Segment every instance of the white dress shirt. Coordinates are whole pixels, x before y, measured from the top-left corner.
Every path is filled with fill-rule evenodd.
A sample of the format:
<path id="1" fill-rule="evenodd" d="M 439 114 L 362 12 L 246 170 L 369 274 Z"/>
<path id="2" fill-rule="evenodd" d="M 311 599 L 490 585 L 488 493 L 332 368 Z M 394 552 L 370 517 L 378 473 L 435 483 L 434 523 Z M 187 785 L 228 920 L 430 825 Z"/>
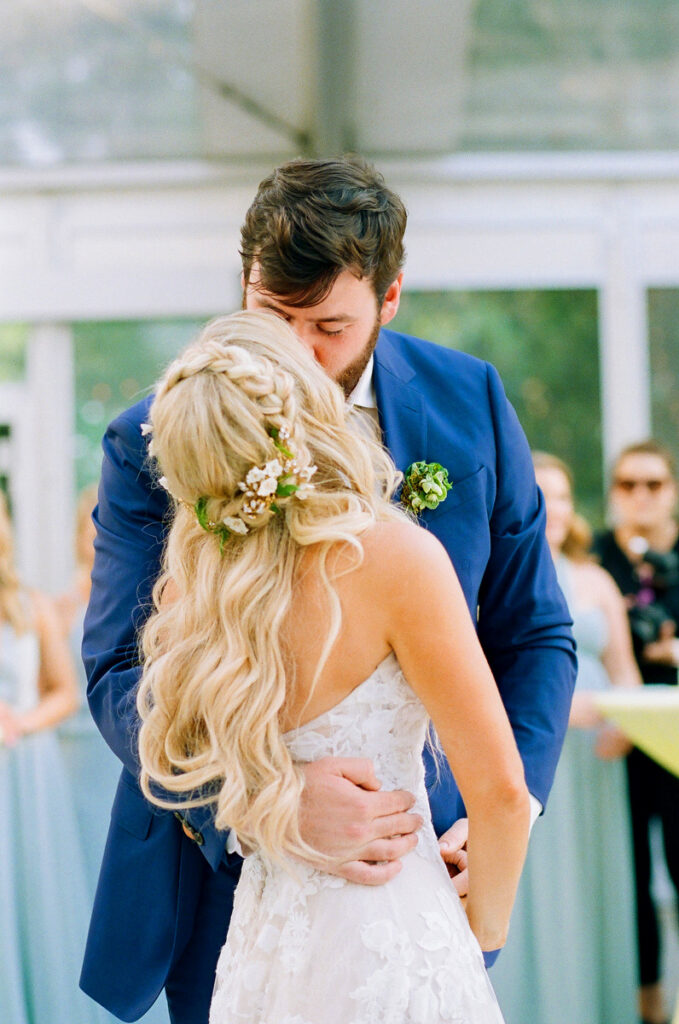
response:
<path id="1" fill-rule="evenodd" d="M 372 409 L 377 410 L 377 405 L 375 392 L 373 382 L 374 356 L 371 355 L 369 361 L 364 370 L 355 387 L 348 398 L 349 404 L 358 408 L 369 410 Z"/>

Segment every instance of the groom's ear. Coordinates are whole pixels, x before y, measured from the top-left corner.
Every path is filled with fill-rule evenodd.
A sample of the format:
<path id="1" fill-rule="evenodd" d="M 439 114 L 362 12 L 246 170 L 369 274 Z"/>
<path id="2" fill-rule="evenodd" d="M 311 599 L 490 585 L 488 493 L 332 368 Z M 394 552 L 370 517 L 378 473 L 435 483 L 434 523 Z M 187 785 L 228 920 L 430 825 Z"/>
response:
<path id="1" fill-rule="evenodd" d="M 401 271 L 397 277 L 387 289 L 380 311 L 379 317 L 380 323 L 383 326 L 390 322 L 396 314 L 399 307 L 401 290 L 403 281 L 403 272 Z"/>

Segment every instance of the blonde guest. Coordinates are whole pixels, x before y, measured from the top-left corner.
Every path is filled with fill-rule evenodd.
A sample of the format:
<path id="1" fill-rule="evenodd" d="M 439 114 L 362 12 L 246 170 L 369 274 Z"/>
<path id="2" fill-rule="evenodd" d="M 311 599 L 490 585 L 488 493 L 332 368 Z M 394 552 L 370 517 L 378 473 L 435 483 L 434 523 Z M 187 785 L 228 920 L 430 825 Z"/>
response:
<path id="1" fill-rule="evenodd" d="M 546 534 L 561 585 L 573 616 L 579 666 L 567 735 L 546 814 L 535 824 L 506 947 L 491 975 L 507 1024 L 636 1024 L 634 981 L 635 950 L 630 829 L 623 756 L 631 749 L 622 733 L 604 722 L 596 707 L 595 694 L 612 686 L 636 687 L 641 682 L 634 658 L 624 602 L 611 576 L 589 557 L 590 529 L 574 511 L 572 474 L 567 465 L 551 454 L 534 453 L 535 475 L 546 505 Z"/>
<path id="2" fill-rule="evenodd" d="M 0 831 L 0 1005 L 3 1019 L 14 1024 L 91 1024 L 100 1020 L 98 1009 L 77 990 L 79 963 L 88 924 L 84 870 L 79 860 L 77 832 L 69 789 L 54 728 L 77 708 L 77 691 L 73 665 L 52 603 L 43 594 L 23 588 L 14 566 L 11 526 L 5 499 L 0 494 L 0 813 L 4 826 Z"/>
<path id="3" fill-rule="evenodd" d="M 91 589 L 90 576 L 94 558 L 94 528 L 91 517 L 96 501 L 96 487 L 89 487 L 82 492 L 77 503 L 75 539 L 76 568 L 71 587 L 57 602 L 64 634 L 67 640 L 77 672 L 79 707 L 59 727 L 60 744 L 73 795 L 73 803 L 79 830 L 81 850 L 87 873 L 90 908 L 93 901 L 102 856 L 109 824 L 110 812 L 120 771 L 119 763 L 102 738 L 89 712 L 86 695 L 87 681 L 82 661 L 81 650 L 84 617 Z"/>
<path id="4" fill-rule="evenodd" d="M 91 575 L 94 559 L 94 541 L 96 532 L 92 517 L 97 499 L 97 485 L 91 485 L 81 490 L 76 504 L 73 548 L 75 559 L 75 571 L 69 589 L 57 598 L 56 606 L 65 628 L 67 633 L 74 624 L 89 600 L 91 589 Z"/>
<path id="5" fill-rule="evenodd" d="M 89 711 L 86 692 L 87 684 L 81 653 L 84 618 L 91 591 L 91 573 L 94 560 L 95 528 L 91 517 L 97 501 L 97 487 L 92 485 L 81 491 L 76 505 L 74 550 L 76 566 L 71 588 L 57 600 L 57 609 L 76 669 L 79 704 L 75 712 L 61 723 L 58 730 L 60 747 L 72 795 L 72 804 L 78 828 L 78 864 L 83 863 L 85 870 L 88 913 L 93 905 L 101 862 L 110 823 L 110 815 L 121 770 L 121 765 L 100 734 Z M 169 1014 L 162 1001 L 155 1004 L 140 1020 L 142 1024 L 167 1024 Z M 97 1023 L 114 1022 L 117 1018 L 97 1006 Z"/>

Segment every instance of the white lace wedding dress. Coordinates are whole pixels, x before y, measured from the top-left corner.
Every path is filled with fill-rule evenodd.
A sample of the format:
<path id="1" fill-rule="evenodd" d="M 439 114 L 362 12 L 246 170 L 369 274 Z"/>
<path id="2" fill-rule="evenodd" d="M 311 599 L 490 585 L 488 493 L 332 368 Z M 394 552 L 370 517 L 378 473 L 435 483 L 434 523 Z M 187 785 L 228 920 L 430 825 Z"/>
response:
<path id="1" fill-rule="evenodd" d="M 305 763 L 325 756 L 370 757 L 384 788 L 404 788 L 417 795 L 416 809 L 425 819 L 416 850 L 404 858 L 402 871 L 391 881 L 380 887 L 360 886 L 296 863 L 290 873 L 258 853 L 247 856 L 236 893 L 229 932 L 219 960 L 209 1024 L 497 1024 L 503 1021 L 476 941 L 441 858 L 430 820 L 421 755 L 428 721 L 426 712 L 408 685 L 393 653 L 337 706 L 284 737 L 295 759 Z"/>

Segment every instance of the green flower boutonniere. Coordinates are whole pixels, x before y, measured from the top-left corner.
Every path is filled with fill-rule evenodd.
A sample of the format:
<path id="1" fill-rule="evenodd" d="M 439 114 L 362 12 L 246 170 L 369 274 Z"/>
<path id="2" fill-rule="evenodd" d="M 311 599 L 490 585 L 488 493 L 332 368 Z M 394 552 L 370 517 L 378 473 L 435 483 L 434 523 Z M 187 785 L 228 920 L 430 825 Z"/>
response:
<path id="1" fill-rule="evenodd" d="M 418 515 L 426 509 L 435 509 L 446 497 L 452 486 L 448 479 L 447 470 L 438 463 L 427 463 L 422 460 L 414 463 L 407 469 L 401 495 L 401 503 Z"/>

